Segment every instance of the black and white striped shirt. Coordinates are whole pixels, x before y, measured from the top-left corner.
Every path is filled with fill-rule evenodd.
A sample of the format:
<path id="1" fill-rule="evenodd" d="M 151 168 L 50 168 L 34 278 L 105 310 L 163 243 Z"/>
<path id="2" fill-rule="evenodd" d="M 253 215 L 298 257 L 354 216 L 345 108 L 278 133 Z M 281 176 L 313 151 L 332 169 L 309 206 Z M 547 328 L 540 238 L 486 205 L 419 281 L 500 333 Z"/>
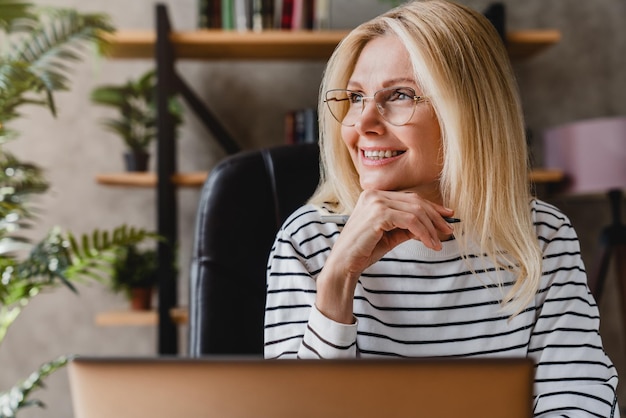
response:
<path id="1" fill-rule="evenodd" d="M 588 288 L 577 236 L 568 218 L 551 205 L 535 200 L 531 206 L 536 231 L 543 254 L 543 272 L 540 287 L 532 303 L 514 318 L 502 310 L 500 302 L 513 284 L 514 276 L 509 272 L 499 272 L 500 287 L 493 268 L 481 257 L 462 258 L 456 240 L 443 242 L 441 251 L 430 250 L 415 240 L 405 242 L 391 251 L 381 260 L 364 271 L 358 283 L 354 299 L 354 315 L 357 321 L 352 325 L 339 324 L 323 316 L 315 307 L 316 279 L 340 231 L 340 226 L 322 222 L 316 209 L 309 205 L 300 208 L 287 220 L 278 234 L 268 262 L 267 295 L 265 318 L 265 358 L 427 357 L 432 356 L 470 357 L 493 356 L 509 357 L 516 356 L 532 357 L 536 365 L 535 396 L 535 416 L 610 417 L 616 399 L 617 373 L 602 347 L 597 306 Z"/>

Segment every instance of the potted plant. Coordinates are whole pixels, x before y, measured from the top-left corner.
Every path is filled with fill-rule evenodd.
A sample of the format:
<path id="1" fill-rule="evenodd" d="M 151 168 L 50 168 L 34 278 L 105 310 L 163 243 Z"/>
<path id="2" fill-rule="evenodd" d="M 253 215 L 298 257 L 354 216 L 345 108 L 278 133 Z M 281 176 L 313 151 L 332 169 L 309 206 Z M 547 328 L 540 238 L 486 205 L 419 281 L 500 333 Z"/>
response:
<path id="1" fill-rule="evenodd" d="M 17 132 L 10 128 L 10 122 L 19 117 L 22 105 L 41 105 L 56 114 L 54 92 L 69 89 L 68 65 L 82 57 L 80 52 L 87 43 L 103 49 L 106 45 L 105 35 L 115 31 L 108 16 L 100 14 L 81 14 L 74 10 L 49 7 L 39 8 L 19 0 L 0 0 L 0 35 L 3 40 L 0 46 L 0 345 L 4 340 L 8 330 L 31 300 L 44 291 L 65 287 L 76 292 L 74 283 L 93 279 L 102 280 L 109 275 L 118 249 L 130 245 L 137 245 L 156 236 L 144 230 L 121 226 L 110 232 L 97 230 L 78 239 L 70 233 L 54 227 L 40 242 L 33 243 L 19 234 L 23 229 L 31 227 L 35 219 L 31 198 L 47 191 L 48 184 L 40 168 L 33 163 L 23 162 L 2 147 L 8 140 L 17 138 Z M 42 387 L 42 379 L 67 364 L 68 357 L 63 356 L 44 364 L 27 378 L 8 390 L 0 393 L 0 418 L 15 417 L 20 409 L 29 406 L 42 406 L 41 401 L 29 399 L 33 390 Z"/>
<path id="2" fill-rule="evenodd" d="M 150 70 L 136 79 L 131 79 L 121 85 L 105 85 L 97 87 L 92 92 L 91 97 L 92 103 L 117 109 L 117 117 L 103 119 L 102 123 L 105 128 L 120 137 L 128 149 L 124 156 L 126 163 L 127 171 L 146 171 L 148 167 L 149 155 L 149 146 L 157 136 L 156 121 L 156 75 L 154 70 Z M 176 129 L 183 123 L 183 109 L 180 101 L 175 96 L 168 101 L 168 109 L 173 118 Z"/>
<path id="3" fill-rule="evenodd" d="M 111 289 L 116 293 L 123 293 L 130 302 L 131 309 L 138 310 L 147 310 L 151 308 L 152 296 L 157 283 L 157 251 L 153 248 L 142 249 L 135 245 L 128 245 L 119 248 L 116 252 L 116 259 L 113 264 L 113 271 L 111 276 L 110 285 Z"/>

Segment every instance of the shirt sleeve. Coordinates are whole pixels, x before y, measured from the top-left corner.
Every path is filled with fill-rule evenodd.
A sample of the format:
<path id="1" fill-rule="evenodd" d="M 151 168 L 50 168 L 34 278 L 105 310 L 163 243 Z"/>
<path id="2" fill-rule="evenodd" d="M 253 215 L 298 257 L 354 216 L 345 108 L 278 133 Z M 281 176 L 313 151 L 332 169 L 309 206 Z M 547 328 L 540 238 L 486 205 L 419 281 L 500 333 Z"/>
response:
<path id="1" fill-rule="evenodd" d="M 356 345 L 357 323 L 348 325 L 335 322 L 321 314 L 315 306 L 316 288 L 315 280 L 324 262 L 316 262 L 316 257 L 325 258 L 324 253 L 330 251 L 330 247 L 321 239 L 316 240 L 306 239 L 305 246 L 298 244 L 298 235 L 290 230 L 284 228 L 278 233 L 268 260 L 264 339 L 264 358 L 349 358 L 356 357 Z"/>
<path id="2" fill-rule="evenodd" d="M 568 219 L 561 213 L 554 218 L 538 224 L 540 242 L 543 248 L 543 276 L 537 299 L 536 322 L 529 345 L 529 354 L 536 362 L 534 417 L 620 417 L 616 401 L 617 371 L 604 351 L 599 330 L 599 310 L 588 287 L 586 274 L 580 251 L 578 238 Z"/>

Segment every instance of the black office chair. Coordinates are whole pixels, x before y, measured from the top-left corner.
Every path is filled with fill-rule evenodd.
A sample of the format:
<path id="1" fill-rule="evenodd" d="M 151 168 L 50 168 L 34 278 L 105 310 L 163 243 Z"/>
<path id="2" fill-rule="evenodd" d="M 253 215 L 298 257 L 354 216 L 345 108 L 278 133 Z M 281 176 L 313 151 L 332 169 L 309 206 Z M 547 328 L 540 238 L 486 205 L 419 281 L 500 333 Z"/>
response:
<path id="1" fill-rule="evenodd" d="M 319 147 L 315 144 L 281 146 L 252 151 L 241 152 L 225 159 L 213 169 L 202 190 L 198 209 L 190 274 L 189 325 L 189 354 L 193 357 L 212 354 L 241 355 L 261 355 L 263 351 L 263 334 L 266 282 L 265 278 L 268 256 L 276 234 L 285 219 L 311 196 L 319 181 Z"/>

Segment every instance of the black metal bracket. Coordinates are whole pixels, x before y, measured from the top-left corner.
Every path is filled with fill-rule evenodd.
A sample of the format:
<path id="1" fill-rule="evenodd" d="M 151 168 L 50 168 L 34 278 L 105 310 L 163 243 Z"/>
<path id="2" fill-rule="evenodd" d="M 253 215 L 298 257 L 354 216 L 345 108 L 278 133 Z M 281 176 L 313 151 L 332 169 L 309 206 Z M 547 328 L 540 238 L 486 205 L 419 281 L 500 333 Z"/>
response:
<path id="1" fill-rule="evenodd" d="M 158 350 L 159 354 L 178 354 L 178 330 L 171 317 L 170 311 L 177 303 L 177 273 L 175 267 L 175 250 L 178 246 L 177 229 L 178 231 L 177 219 L 178 215 L 175 186 L 171 181 L 171 177 L 177 170 L 176 162 L 177 158 L 175 142 L 175 124 L 168 111 L 168 100 L 175 92 L 174 52 L 169 37 L 171 29 L 166 7 L 159 3 L 156 7 L 156 25 L 157 35 L 155 48 L 157 83 L 156 93 L 157 104 L 157 233 L 163 237 L 164 241 L 159 241 L 157 250 L 158 254 Z"/>
<path id="2" fill-rule="evenodd" d="M 174 119 L 168 110 L 169 99 L 177 94 L 182 96 L 202 122 L 229 155 L 242 150 L 215 116 L 175 70 L 176 54 L 170 39 L 171 26 L 166 5 L 158 3 L 156 7 L 156 41 L 155 48 L 157 83 L 156 91 L 157 105 L 157 159 L 157 233 L 164 238 L 158 245 L 158 281 L 159 285 L 158 300 L 158 354 L 178 354 L 178 329 L 171 317 L 171 311 L 178 303 L 176 255 L 178 244 L 178 212 L 176 187 L 170 179 L 177 171 L 177 151 Z"/>
<path id="3" fill-rule="evenodd" d="M 215 139 L 224 149 L 229 154 L 233 154 L 242 150 L 215 116 L 181 77 L 175 73 L 175 78 L 177 90 L 185 100 L 204 125 L 207 130 L 212 133 Z"/>

